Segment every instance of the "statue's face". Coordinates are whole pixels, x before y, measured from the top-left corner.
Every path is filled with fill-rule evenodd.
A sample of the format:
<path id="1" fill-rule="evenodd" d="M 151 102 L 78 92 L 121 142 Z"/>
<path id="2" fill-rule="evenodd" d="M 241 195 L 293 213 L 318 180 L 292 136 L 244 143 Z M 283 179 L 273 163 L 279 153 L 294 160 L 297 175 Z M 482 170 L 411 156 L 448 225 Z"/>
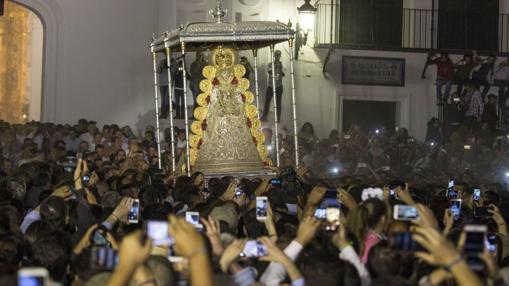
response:
<path id="1" fill-rule="evenodd" d="M 233 65 L 233 54 L 231 50 L 225 49 L 220 49 L 215 55 L 214 60 L 217 67 L 222 68 L 228 67 Z"/>

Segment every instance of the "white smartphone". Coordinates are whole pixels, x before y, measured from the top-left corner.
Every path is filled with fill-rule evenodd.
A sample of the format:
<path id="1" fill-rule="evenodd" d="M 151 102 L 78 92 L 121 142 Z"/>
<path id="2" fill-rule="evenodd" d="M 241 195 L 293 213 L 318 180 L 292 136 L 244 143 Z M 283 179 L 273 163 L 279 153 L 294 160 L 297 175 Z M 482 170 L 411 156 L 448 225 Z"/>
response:
<path id="1" fill-rule="evenodd" d="M 39 267 L 23 267 L 18 272 L 18 286 L 49 286 L 49 273 L 47 269 Z"/>
<path id="2" fill-rule="evenodd" d="M 146 225 L 146 231 L 148 238 L 152 240 L 154 245 L 159 246 L 168 246 L 172 245 L 174 241 L 173 240 L 170 236 L 168 230 L 168 223 L 167 221 L 163 221 L 149 220 Z"/>
<path id="3" fill-rule="evenodd" d="M 485 244 L 487 229 L 487 225 L 465 225 L 464 230 L 466 237 L 464 246 L 463 251 L 468 265 L 475 271 L 481 271 L 484 269 L 484 265 L 483 261 L 479 258 L 479 254 L 483 252 Z"/>
<path id="4" fill-rule="evenodd" d="M 256 217 L 258 221 L 263 221 L 267 219 L 268 198 L 269 197 L 263 196 L 257 196 L 256 199 Z"/>
<path id="5" fill-rule="evenodd" d="M 418 219 L 418 212 L 416 208 L 412 206 L 406 205 L 395 205 L 393 211 L 393 216 L 394 220 L 407 221 Z"/>
<path id="6" fill-rule="evenodd" d="M 203 225 L 200 222 L 200 214 L 199 212 L 195 212 L 187 211 L 185 214 L 185 218 L 188 223 L 193 225 L 196 228 L 201 231 L 203 229 Z"/>
<path id="7" fill-rule="evenodd" d="M 135 199 L 132 204 L 131 208 L 128 214 L 128 222 L 131 223 L 137 223 L 139 222 L 140 210 L 140 203 L 139 199 Z"/>
<path id="8" fill-rule="evenodd" d="M 240 256 L 252 258 L 260 257 L 268 255 L 268 252 L 265 246 L 260 242 L 256 240 L 250 240 L 245 243 L 244 249 L 240 255 Z"/>
<path id="9" fill-rule="evenodd" d="M 464 145 L 464 149 L 466 150 L 470 150 L 471 148 L 471 146 L 469 145 Z"/>
<path id="10" fill-rule="evenodd" d="M 338 224 L 340 219 L 340 208 L 338 207 L 327 207 L 326 210 L 326 221 L 330 223 Z"/>

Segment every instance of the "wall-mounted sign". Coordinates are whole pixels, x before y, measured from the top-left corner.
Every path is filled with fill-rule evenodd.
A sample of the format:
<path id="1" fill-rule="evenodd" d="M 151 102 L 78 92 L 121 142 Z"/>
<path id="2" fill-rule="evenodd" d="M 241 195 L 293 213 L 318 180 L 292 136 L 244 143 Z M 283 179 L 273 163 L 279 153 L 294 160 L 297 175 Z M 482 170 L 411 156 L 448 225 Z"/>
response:
<path id="1" fill-rule="evenodd" d="M 367 85 L 392 86 L 405 86 L 405 59 L 403 58 L 362 57 L 351 56 L 342 56 L 342 84 Z"/>

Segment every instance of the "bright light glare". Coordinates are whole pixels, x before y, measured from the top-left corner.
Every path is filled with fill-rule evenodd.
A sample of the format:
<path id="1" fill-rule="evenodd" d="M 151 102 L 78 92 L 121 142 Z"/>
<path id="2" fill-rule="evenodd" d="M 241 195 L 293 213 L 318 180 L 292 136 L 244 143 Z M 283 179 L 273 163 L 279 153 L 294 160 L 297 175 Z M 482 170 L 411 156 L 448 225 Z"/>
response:
<path id="1" fill-rule="evenodd" d="M 509 172 L 506 172 L 505 175 L 507 177 L 509 177 Z"/>
<path id="2" fill-rule="evenodd" d="M 430 145 L 433 146 L 436 144 L 433 142 L 431 142 Z"/>
<path id="3" fill-rule="evenodd" d="M 273 149 L 272 145 L 268 145 L 270 146 L 267 146 L 267 150 L 270 151 Z"/>
<path id="4" fill-rule="evenodd" d="M 303 31 L 307 33 L 308 32 L 314 29 L 315 18 L 315 14 L 313 13 L 308 13 L 302 12 L 299 14 L 300 20 L 300 26 Z"/>
<path id="5" fill-rule="evenodd" d="M 380 130 L 378 129 L 376 129 L 375 132 L 377 134 L 379 134 Z"/>
<path id="6" fill-rule="evenodd" d="M 332 169 L 333 173 L 338 173 L 339 171 L 339 169 L 338 168 L 334 168 Z"/>

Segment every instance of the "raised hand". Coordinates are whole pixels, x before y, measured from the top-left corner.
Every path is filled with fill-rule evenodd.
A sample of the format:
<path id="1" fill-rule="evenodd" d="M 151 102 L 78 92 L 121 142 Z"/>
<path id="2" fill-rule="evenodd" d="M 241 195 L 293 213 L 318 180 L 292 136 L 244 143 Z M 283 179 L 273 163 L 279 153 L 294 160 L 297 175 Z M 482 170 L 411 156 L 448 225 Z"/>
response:
<path id="1" fill-rule="evenodd" d="M 213 218 L 214 217 L 209 216 L 208 219 L 202 218 L 200 219 L 202 223 L 205 227 L 205 233 L 211 243 L 212 247 L 212 251 L 215 256 L 220 256 L 223 254 L 224 250 L 220 237 L 220 225 L 218 221 Z"/>
<path id="2" fill-rule="evenodd" d="M 295 240 L 303 246 L 305 246 L 313 240 L 320 228 L 322 222 L 313 217 L 305 217 L 301 222 L 298 228 L 297 233 Z"/>
<path id="3" fill-rule="evenodd" d="M 183 218 L 178 218 L 173 215 L 169 215 L 169 233 L 175 240 L 175 244 L 177 252 L 181 255 L 189 259 L 195 255 L 200 254 L 206 254 L 205 242 L 203 238 L 193 225 L 189 224 Z"/>
<path id="4" fill-rule="evenodd" d="M 219 262 L 221 269 L 223 272 L 227 272 L 231 264 L 234 263 L 239 256 L 242 251 L 243 251 L 245 244 L 247 240 L 245 239 L 238 239 L 234 241 L 224 250 Z"/>

